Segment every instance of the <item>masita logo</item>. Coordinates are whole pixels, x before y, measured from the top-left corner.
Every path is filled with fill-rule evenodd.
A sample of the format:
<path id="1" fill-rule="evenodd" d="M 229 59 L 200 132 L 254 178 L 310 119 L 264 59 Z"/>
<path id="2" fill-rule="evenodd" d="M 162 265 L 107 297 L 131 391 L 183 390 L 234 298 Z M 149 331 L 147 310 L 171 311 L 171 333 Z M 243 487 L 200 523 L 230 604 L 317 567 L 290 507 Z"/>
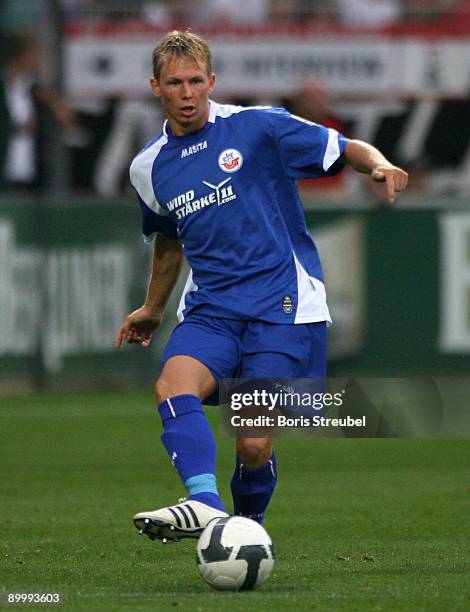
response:
<path id="1" fill-rule="evenodd" d="M 182 149 L 181 155 L 181 159 L 186 157 L 194 154 L 205 149 L 207 149 L 207 141 L 204 141 Z"/>
<path id="2" fill-rule="evenodd" d="M 226 149 L 219 155 L 218 162 L 219 168 L 223 171 L 229 173 L 233 173 L 239 170 L 243 163 L 243 156 L 238 150 L 234 149 Z"/>

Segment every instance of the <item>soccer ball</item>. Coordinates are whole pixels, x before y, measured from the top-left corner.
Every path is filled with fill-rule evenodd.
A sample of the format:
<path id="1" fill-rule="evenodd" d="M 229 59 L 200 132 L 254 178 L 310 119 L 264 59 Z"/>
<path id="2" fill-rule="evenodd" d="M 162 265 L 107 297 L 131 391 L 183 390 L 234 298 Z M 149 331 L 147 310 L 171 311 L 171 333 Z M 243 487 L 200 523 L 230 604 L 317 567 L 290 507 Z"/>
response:
<path id="1" fill-rule="evenodd" d="M 254 589 L 267 580 L 273 568 L 274 562 L 274 550 L 271 539 L 265 529 L 258 523 L 248 518 L 236 516 L 212 520 L 200 536 L 197 546 L 197 561 L 199 571 L 206 582 L 216 589 L 237 591 Z"/>

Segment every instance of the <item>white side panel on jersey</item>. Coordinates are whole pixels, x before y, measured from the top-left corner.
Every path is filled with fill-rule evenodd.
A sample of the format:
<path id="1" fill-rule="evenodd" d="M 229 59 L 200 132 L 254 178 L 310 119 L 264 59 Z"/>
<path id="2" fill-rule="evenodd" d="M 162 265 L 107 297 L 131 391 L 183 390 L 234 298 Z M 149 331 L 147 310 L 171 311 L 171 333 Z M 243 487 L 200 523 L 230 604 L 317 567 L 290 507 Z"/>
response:
<path id="1" fill-rule="evenodd" d="M 193 281 L 192 270 L 190 270 L 189 274 L 182 293 L 177 311 L 177 318 L 178 322 L 183 322 L 184 318 L 183 312 L 186 307 L 186 295 L 188 292 L 197 291 L 198 287 Z"/>
<path id="2" fill-rule="evenodd" d="M 338 132 L 332 128 L 328 128 L 328 140 L 326 149 L 325 154 L 323 160 L 323 170 L 328 171 L 331 166 L 335 163 L 340 156 L 340 152 L 338 138 Z"/>
<path id="3" fill-rule="evenodd" d="M 319 280 L 313 277 L 309 276 L 298 260 L 294 252 L 293 254 L 297 273 L 298 303 L 296 315 L 294 322 L 296 324 L 325 321 L 331 324 L 331 319 L 328 307 L 326 301 L 326 293 L 324 284 Z"/>
<path id="4" fill-rule="evenodd" d="M 152 170 L 155 160 L 162 148 L 168 141 L 168 137 L 164 135 L 157 141 L 134 158 L 130 168 L 130 181 L 145 204 L 154 212 L 160 215 L 167 216 L 169 212 L 162 208 L 156 199 L 152 182 Z"/>

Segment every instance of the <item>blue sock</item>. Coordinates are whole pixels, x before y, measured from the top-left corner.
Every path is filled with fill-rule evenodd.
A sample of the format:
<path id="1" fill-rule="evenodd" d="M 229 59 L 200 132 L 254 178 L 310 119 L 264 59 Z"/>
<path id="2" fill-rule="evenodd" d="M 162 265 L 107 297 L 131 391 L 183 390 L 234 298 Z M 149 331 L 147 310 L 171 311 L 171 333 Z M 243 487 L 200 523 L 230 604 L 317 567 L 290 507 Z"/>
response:
<path id="1" fill-rule="evenodd" d="M 163 424 L 164 429 L 161 438 L 170 458 L 187 490 L 190 499 L 196 500 L 218 509 L 225 511 L 217 489 L 215 473 L 216 447 L 214 436 L 205 416 L 200 400 L 194 395 L 187 394 L 173 397 L 163 401 L 158 408 Z"/>
<path id="2" fill-rule="evenodd" d="M 264 513 L 271 499 L 277 480 L 277 465 L 274 451 L 269 461 L 258 469 L 252 470 L 247 469 L 240 461 L 238 455 L 237 457 L 235 470 L 231 482 L 231 487 L 234 506 L 234 514 L 239 515 L 246 516 L 262 524 L 264 517 Z"/>

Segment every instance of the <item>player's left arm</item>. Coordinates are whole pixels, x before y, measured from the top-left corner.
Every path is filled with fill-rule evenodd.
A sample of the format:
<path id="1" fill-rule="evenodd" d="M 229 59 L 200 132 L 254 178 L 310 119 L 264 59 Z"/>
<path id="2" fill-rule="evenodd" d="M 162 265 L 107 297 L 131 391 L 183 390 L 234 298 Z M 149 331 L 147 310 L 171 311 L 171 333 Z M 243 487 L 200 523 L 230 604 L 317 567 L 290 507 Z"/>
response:
<path id="1" fill-rule="evenodd" d="M 386 184 L 387 197 L 389 202 L 393 203 L 396 197 L 396 193 L 405 190 L 408 182 L 408 173 L 404 170 L 392 164 L 386 158 L 377 148 L 365 142 L 358 140 L 349 140 L 346 145 L 343 153 L 341 157 L 341 161 L 353 168 L 356 172 L 367 174 L 376 182 L 381 182 Z"/>

